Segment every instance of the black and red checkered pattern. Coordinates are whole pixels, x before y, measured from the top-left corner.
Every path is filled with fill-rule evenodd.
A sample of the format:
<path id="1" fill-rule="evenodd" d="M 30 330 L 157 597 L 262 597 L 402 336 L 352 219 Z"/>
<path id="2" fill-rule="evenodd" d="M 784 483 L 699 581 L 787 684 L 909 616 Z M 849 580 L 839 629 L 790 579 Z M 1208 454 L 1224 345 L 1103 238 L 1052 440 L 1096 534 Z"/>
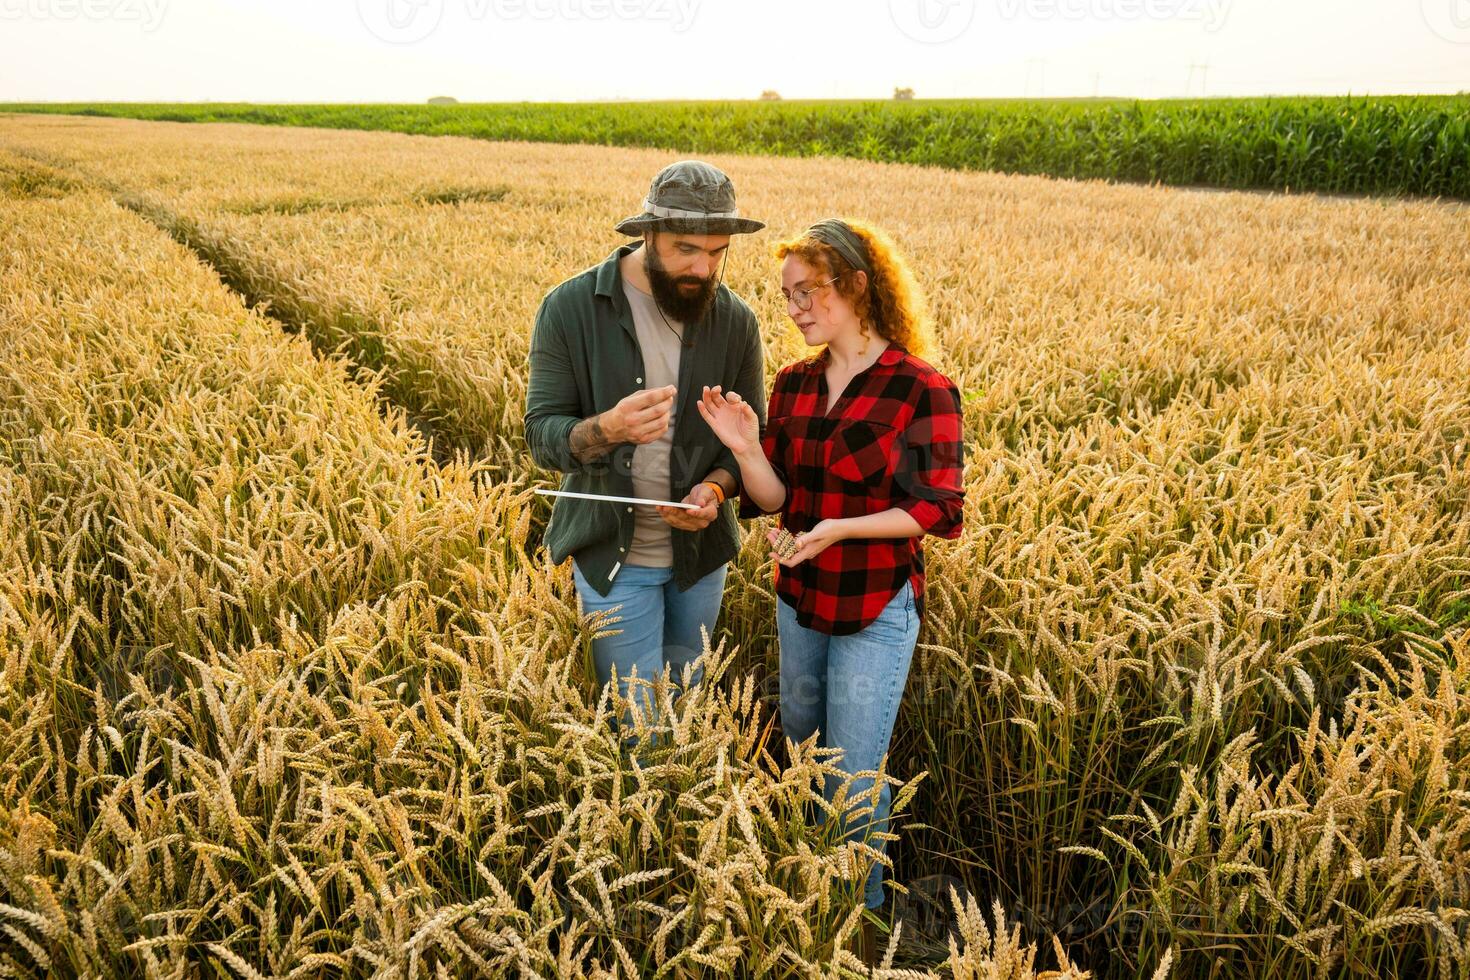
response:
<path id="1" fill-rule="evenodd" d="M 949 378 L 893 342 L 868 369 L 855 375 L 827 414 L 826 351 L 782 368 L 776 376 L 761 441 L 764 453 L 789 490 L 779 520 L 793 534 L 808 531 L 822 520 L 865 516 L 897 507 L 909 513 L 926 534 L 958 539 L 962 530 L 963 482 L 963 422 L 959 391 Z M 795 610 L 801 625 L 833 635 L 856 633 L 871 623 L 907 580 L 912 582 L 917 612 L 923 616 L 924 559 L 920 536 L 901 539 L 847 539 L 792 568 L 776 565 L 776 594 Z M 744 495 L 738 513 L 746 519 L 764 512 Z"/>

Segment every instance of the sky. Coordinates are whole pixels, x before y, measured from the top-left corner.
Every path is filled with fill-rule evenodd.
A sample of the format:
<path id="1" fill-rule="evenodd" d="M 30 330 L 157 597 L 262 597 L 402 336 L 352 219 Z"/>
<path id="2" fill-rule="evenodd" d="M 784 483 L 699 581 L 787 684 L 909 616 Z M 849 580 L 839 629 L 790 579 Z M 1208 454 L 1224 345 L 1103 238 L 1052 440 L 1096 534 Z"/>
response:
<path id="1" fill-rule="evenodd" d="M 587 101 L 672 98 L 755 98 L 768 88 L 787 98 L 888 98 L 896 87 L 911 87 L 918 98 L 1113 96 L 1156 98 L 1210 95 L 1451 93 L 1470 90 L 1470 0 L 559 0 L 0 0 L 0 101 L 420 102 L 440 94 L 466 101 Z"/>

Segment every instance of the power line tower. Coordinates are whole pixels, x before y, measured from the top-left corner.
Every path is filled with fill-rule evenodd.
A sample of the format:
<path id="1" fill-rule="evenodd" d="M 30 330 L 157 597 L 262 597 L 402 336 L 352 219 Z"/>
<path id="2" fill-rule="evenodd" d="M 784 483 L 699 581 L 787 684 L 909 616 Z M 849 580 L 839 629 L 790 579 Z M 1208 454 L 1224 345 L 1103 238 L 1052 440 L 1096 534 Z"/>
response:
<path id="1" fill-rule="evenodd" d="M 1042 97 L 1044 93 L 1044 73 L 1046 58 L 1032 58 L 1027 60 L 1026 69 L 1025 93 L 1027 97 Z"/>
<path id="2" fill-rule="evenodd" d="M 1192 63 L 1189 67 L 1189 73 L 1186 83 L 1186 95 L 1193 95 L 1194 81 L 1197 72 L 1200 80 L 1199 93 L 1201 97 L 1207 96 L 1207 74 L 1210 67 L 1209 63 Z"/>

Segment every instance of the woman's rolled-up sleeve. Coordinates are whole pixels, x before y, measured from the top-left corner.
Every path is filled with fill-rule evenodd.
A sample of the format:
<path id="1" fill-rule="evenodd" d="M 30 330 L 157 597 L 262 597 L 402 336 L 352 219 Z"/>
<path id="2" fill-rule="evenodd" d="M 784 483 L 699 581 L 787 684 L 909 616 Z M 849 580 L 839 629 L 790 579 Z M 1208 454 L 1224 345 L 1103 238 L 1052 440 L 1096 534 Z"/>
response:
<path id="1" fill-rule="evenodd" d="M 920 393 L 914 414 L 903 432 L 895 479 L 896 506 L 910 514 L 926 534 L 953 539 L 961 534 L 964 492 L 963 479 L 963 417 L 959 393 L 952 381 L 937 372 L 929 378 Z"/>

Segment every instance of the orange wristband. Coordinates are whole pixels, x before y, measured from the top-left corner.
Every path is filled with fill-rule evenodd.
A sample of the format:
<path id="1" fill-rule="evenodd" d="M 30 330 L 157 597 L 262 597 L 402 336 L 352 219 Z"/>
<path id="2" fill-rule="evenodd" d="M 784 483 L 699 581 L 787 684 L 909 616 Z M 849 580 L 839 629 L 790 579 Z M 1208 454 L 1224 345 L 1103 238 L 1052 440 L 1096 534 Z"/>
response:
<path id="1" fill-rule="evenodd" d="M 714 490 L 717 497 L 717 505 L 722 505 L 726 499 L 725 493 L 722 487 L 715 481 L 703 481 L 703 485 L 708 485 Z"/>

